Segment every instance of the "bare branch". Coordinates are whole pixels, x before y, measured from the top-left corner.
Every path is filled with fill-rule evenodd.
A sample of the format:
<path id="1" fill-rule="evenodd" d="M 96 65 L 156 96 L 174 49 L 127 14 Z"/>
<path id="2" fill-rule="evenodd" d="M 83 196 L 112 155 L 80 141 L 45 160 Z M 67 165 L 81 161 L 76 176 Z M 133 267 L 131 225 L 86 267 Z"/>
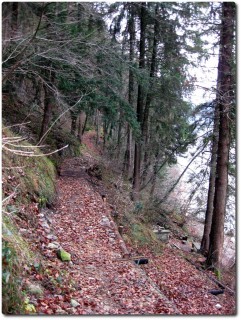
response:
<path id="1" fill-rule="evenodd" d="M 69 111 L 78 105 L 83 98 L 87 95 L 89 94 L 84 94 L 86 95 L 82 95 L 79 99 L 74 105 L 69 107 L 57 117 L 57 118 L 52 124 L 49 128 L 41 138 L 37 145 L 41 144 L 41 143 L 46 136 L 57 122 L 58 122 L 61 117 Z M 57 100 L 61 103 L 59 104 L 66 105 L 64 102 L 64 101 L 61 100 L 59 96 L 57 96 Z"/>
<path id="2" fill-rule="evenodd" d="M 20 57 L 20 61 L 19 59 L 6 73 L 3 77 L 2 80 L 3 85 L 6 81 L 21 63 L 23 63 L 23 61 L 21 58 L 23 55 L 35 38 L 40 27 L 40 26 L 42 19 L 45 7 L 46 7 L 46 4 L 43 3 L 42 6 L 41 14 L 39 20 L 39 21 L 34 33 L 29 41 L 25 46 L 15 57 Z M 32 53 L 26 57 L 29 58 L 32 54 Z"/>

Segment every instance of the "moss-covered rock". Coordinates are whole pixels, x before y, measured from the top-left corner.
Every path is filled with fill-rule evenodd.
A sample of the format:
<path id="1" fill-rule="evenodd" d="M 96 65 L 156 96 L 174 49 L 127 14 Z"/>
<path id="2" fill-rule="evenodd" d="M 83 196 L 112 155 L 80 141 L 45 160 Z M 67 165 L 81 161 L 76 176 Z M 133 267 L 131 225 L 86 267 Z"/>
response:
<path id="1" fill-rule="evenodd" d="M 71 255 L 69 253 L 62 249 L 58 249 L 60 250 L 57 250 L 57 256 L 60 260 L 64 262 L 67 261 L 71 261 Z"/>

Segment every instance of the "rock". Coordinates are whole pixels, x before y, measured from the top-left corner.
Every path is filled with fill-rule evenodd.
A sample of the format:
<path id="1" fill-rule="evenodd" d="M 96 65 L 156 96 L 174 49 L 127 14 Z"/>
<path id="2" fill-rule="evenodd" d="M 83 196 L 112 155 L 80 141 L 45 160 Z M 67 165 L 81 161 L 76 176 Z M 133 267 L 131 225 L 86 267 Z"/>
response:
<path id="1" fill-rule="evenodd" d="M 57 256 L 60 260 L 64 262 L 65 261 L 70 261 L 71 259 L 71 255 L 69 253 L 62 249 L 58 249 L 60 250 L 57 250 Z"/>
<path id="2" fill-rule="evenodd" d="M 48 228 L 46 229 L 50 228 L 49 223 L 48 225 L 47 221 L 43 221 L 41 224 L 41 226 L 44 228 Z"/>
<path id="3" fill-rule="evenodd" d="M 110 238 L 114 238 L 115 240 L 116 236 L 115 233 L 111 232 L 110 231 L 109 236 Z"/>
<path id="4" fill-rule="evenodd" d="M 192 242 L 192 251 L 195 252 L 199 252 L 200 251 L 200 247 L 201 247 L 200 243 L 196 242 Z"/>
<path id="5" fill-rule="evenodd" d="M 103 216 L 102 215 L 102 219 L 100 223 L 101 225 L 106 227 L 110 227 L 110 222 L 108 218 L 109 217 Z"/>
<path id="6" fill-rule="evenodd" d="M 56 311 L 57 316 L 59 313 L 59 315 L 68 314 L 66 311 L 59 307 Z"/>
<path id="7" fill-rule="evenodd" d="M 214 306 L 218 309 L 221 309 L 223 307 L 219 304 L 217 304 Z"/>
<path id="8" fill-rule="evenodd" d="M 60 246 L 61 245 L 57 242 L 52 242 L 48 244 L 47 247 L 49 249 L 58 249 Z"/>
<path id="9" fill-rule="evenodd" d="M 110 313 L 109 312 L 111 309 L 111 307 L 107 305 L 104 305 L 103 309 L 106 313 Z"/>
<path id="10" fill-rule="evenodd" d="M 56 236 L 52 234 L 49 234 L 45 237 L 48 239 L 53 241 L 57 240 L 57 237 Z"/>
<path id="11" fill-rule="evenodd" d="M 35 306 L 36 307 L 38 307 L 38 303 L 37 299 L 31 299 L 29 303 Z"/>
<path id="12" fill-rule="evenodd" d="M 158 239 L 164 242 L 168 242 L 169 240 L 170 230 L 164 229 L 165 230 L 160 230 L 157 235 Z"/>
<path id="13" fill-rule="evenodd" d="M 41 285 L 29 284 L 27 288 L 28 292 L 31 294 L 38 296 L 42 296 L 43 294 L 43 289 L 39 286 Z"/>
<path id="14" fill-rule="evenodd" d="M 72 307 L 76 308 L 77 307 L 81 305 L 76 301 L 77 300 L 72 299 L 71 298 L 71 302 L 70 302 Z"/>

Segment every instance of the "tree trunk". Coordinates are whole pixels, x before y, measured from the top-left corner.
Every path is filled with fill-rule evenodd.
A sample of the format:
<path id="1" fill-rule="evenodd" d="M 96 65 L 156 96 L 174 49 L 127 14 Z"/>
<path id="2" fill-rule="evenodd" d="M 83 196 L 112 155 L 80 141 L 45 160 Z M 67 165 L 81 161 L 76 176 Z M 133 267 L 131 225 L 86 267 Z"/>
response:
<path id="1" fill-rule="evenodd" d="M 155 75 L 156 68 L 157 46 L 157 36 L 159 31 L 158 28 L 158 23 L 159 23 L 157 19 L 155 19 L 154 30 L 153 44 L 152 49 L 152 53 L 150 71 L 150 78 L 149 89 L 147 94 L 145 108 L 143 117 L 143 121 L 142 134 L 144 142 L 144 148 L 145 152 L 144 157 L 144 168 L 142 178 L 142 182 L 144 183 L 146 179 L 148 171 L 150 161 L 149 160 L 149 153 L 150 153 L 148 148 L 149 134 L 149 117 L 150 109 L 152 98 L 152 80 Z M 160 4 L 156 4 L 155 10 L 155 14 L 157 17 L 158 11 L 158 5 Z"/>
<path id="2" fill-rule="evenodd" d="M 123 113 L 121 109 L 120 108 L 119 119 L 118 127 L 117 138 L 117 161 L 119 162 L 121 150 L 121 145 L 122 135 L 123 119 L 122 121 L 123 115 Z"/>
<path id="3" fill-rule="evenodd" d="M 108 123 L 107 119 L 104 119 L 103 124 L 103 151 L 105 151 L 106 146 L 106 142 L 108 138 Z"/>
<path id="4" fill-rule="evenodd" d="M 18 29 L 18 13 L 19 9 L 18 7 L 19 3 L 17 2 L 13 2 L 12 5 L 12 17 L 11 21 L 12 35 L 15 36 Z"/>
<path id="5" fill-rule="evenodd" d="M 131 2 L 130 7 L 130 17 L 128 22 L 128 26 L 130 38 L 129 43 L 130 41 L 129 58 L 130 64 L 134 63 L 132 62 L 134 61 L 135 39 L 135 31 L 134 10 L 133 5 Z M 124 166 L 123 171 L 125 175 L 129 178 L 131 170 L 131 147 L 132 143 L 131 128 L 128 122 L 127 127 L 127 138 L 126 149 L 124 157 Z M 134 76 L 133 72 L 132 65 L 129 68 L 129 76 L 128 101 L 131 109 L 134 105 Z"/>
<path id="6" fill-rule="evenodd" d="M 143 137 L 139 137 L 135 144 L 134 166 L 133 187 L 133 200 L 139 200 L 140 194 L 140 185 L 141 179 L 140 175 L 141 167 L 142 145 L 141 141 Z M 146 2 L 141 3 L 140 23 L 141 27 L 140 34 L 140 48 L 139 65 L 139 69 L 145 69 L 145 51 L 146 29 Z M 142 132 L 143 115 L 144 95 L 144 89 L 142 83 L 139 83 L 138 87 L 137 108 L 137 120 L 139 123 Z"/>
<path id="7" fill-rule="evenodd" d="M 201 250 L 202 254 L 206 256 L 208 252 L 209 248 L 210 233 L 211 229 L 213 212 L 213 208 L 215 189 L 216 168 L 217 154 L 218 146 L 219 124 L 219 109 L 217 103 L 215 103 L 214 122 L 213 135 L 212 144 L 211 157 L 210 166 L 209 187 L 208 192 L 207 205 L 205 217 L 204 230 L 203 236 L 202 238 L 200 252 Z"/>
<path id="8" fill-rule="evenodd" d="M 44 103 L 44 112 L 43 117 L 40 134 L 39 139 L 40 140 L 41 140 L 44 135 L 47 131 L 48 130 L 51 119 L 52 111 L 51 96 L 49 90 L 45 84 L 44 89 L 45 94 Z M 43 141 L 43 140 L 41 141 L 42 143 Z"/>
<path id="9" fill-rule="evenodd" d="M 220 116 L 218 149 L 217 154 L 217 172 L 215 182 L 215 187 L 214 206 L 211 231 L 210 236 L 210 244 L 208 253 L 207 264 L 216 268 L 220 268 L 222 259 L 224 235 L 224 221 L 225 217 L 227 193 L 228 179 L 229 150 L 230 142 L 230 107 L 234 100 L 232 96 L 233 89 L 232 84 L 232 65 L 234 60 L 233 53 L 234 19 L 235 21 L 235 4 L 231 2 L 222 2 L 222 24 L 220 40 L 220 46 L 218 70 L 219 73 L 218 78 L 220 80 L 217 104 L 218 103 Z"/>
<path id="10" fill-rule="evenodd" d="M 81 144 L 82 142 L 82 137 L 84 129 L 85 119 L 86 121 L 87 117 L 84 111 L 81 111 L 79 115 L 78 131 L 78 138 L 80 142 Z"/>
<path id="11" fill-rule="evenodd" d="M 96 112 L 96 116 L 95 120 L 96 126 L 96 145 L 99 145 L 100 139 L 100 112 L 97 108 Z"/>
<path id="12" fill-rule="evenodd" d="M 153 169 L 153 176 L 152 183 L 150 191 L 150 197 L 153 198 L 156 186 L 157 177 L 158 173 L 159 155 L 159 151 L 158 151 L 155 156 L 155 161 Z"/>
<path id="13" fill-rule="evenodd" d="M 71 111 L 70 109 L 71 119 L 71 134 L 75 136 L 76 136 L 77 122 L 77 115 L 75 111 Z"/>
<path id="14" fill-rule="evenodd" d="M 131 128 L 129 124 L 127 124 L 127 142 L 126 149 L 124 157 L 124 164 L 123 171 L 125 175 L 129 178 L 131 173 L 131 159 L 132 143 Z"/>

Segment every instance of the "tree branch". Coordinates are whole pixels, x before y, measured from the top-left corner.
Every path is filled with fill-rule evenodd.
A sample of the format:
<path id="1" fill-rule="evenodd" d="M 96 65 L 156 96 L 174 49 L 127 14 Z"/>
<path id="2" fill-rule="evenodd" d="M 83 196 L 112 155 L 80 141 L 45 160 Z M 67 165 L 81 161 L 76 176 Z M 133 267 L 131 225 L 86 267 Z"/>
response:
<path id="1" fill-rule="evenodd" d="M 43 3 L 42 6 L 41 13 L 38 24 L 36 28 L 34 33 L 29 41 L 22 50 L 14 57 L 16 58 L 20 56 L 20 60 L 17 61 L 6 73 L 3 77 L 2 80 L 2 84 L 4 84 L 14 71 L 23 61 L 21 58 L 29 46 L 30 43 L 32 43 L 36 36 L 38 31 L 39 30 L 43 15 L 46 4 Z M 31 54 L 26 57 L 29 58 L 32 54 L 31 52 Z"/>

